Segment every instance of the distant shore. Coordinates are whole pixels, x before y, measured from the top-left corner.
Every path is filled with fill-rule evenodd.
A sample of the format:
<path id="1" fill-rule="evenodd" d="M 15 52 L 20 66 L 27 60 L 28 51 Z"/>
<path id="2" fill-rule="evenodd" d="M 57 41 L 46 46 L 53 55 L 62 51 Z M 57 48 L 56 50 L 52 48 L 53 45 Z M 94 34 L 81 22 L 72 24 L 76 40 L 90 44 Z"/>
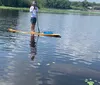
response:
<path id="1" fill-rule="evenodd" d="M 4 6 L 0 6 L 0 9 L 4 9 L 11 10 L 18 10 L 22 11 L 20 10 L 24 11 L 28 11 L 30 9 L 28 8 L 15 7 L 10 7 Z"/>
<path id="2" fill-rule="evenodd" d="M 64 14 L 70 14 L 68 13 L 75 14 L 83 14 L 86 15 L 84 14 L 89 15 L 100 15 L 100 11 L 90 10 L 86 11 L 76 10 L 69 10 L 65 9 L 67 10 L 61 9 L 56 9 L 46 8 L 43 8 L 39 9 L 39 12 L 42 13 L 51 13 Z M 17 7 L 12 7 L 0 6 L 0 9 L 13 10 L 25 11 L 28 12 L 29 10 L 29 8 L 25 8 Z"/>

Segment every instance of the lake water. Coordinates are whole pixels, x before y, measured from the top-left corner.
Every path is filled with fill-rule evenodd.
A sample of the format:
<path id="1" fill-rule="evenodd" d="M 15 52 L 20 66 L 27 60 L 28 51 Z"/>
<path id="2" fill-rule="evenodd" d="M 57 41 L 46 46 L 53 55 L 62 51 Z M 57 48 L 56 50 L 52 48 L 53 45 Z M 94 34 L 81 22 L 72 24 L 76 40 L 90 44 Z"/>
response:
<path id="1" fill-rule="evenodd" d="M 62 36 L 61 38 L 57 38 L 32 36 L 30 34 L 14 33 L 8 32 L 7 28 L 11 28 L 26 31 L 30 31 L 30 13 L 26 12 L 16 11 L 0 10 L 0 85 L 87 85 L 86 81 L 93 81 L 95 85 L 99 85 L 100 83 L 100 66 L 99 68 L 100 62 L 100 16 L 79 15 L 67 14 L 55 14 L 39 13 L 38 18 L 39 27 L 41 32 L 46 31 L 52 31 L 52 32 L 60 34 Z M 38 31 L 37 28 L 37 24 L 36 27 L 36 31 Z"/>

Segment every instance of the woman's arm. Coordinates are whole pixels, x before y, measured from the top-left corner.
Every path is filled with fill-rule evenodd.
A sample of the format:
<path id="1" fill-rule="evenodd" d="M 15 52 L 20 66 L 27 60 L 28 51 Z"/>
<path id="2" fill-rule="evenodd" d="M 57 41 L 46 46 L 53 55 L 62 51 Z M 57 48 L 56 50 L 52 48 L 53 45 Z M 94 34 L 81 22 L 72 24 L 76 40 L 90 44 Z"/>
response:
<path id="1" fill-rule="evenodd" d="M 34 8 L 32 5 L 30 8 L 30 12 L 33 12 Z"/>
<path id="2" fill-rule="evenodd" d="M 38 12 L 38 7 L 36 7 L 36 12 Z"/>

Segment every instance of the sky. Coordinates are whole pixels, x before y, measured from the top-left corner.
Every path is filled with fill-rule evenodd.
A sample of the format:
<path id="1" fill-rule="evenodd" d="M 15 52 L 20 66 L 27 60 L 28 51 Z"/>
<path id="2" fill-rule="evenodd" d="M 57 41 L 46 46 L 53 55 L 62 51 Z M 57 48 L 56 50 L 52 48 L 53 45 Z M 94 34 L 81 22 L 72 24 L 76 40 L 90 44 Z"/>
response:
<path id="1" fill-rule="evenodd" d="M 95 2 L 100 3 L 100 0 L 88 0 L 88 2 Z M 84 1 L 82 0 L 69 0 L 72 1 Z"/>

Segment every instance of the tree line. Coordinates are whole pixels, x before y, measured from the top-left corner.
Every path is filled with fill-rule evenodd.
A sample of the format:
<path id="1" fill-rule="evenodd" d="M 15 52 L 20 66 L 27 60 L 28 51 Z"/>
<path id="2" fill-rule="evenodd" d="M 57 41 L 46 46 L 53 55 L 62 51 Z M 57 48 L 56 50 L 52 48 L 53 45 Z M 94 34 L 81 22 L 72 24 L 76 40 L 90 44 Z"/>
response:
<path id="1" fill-rule="evenodd" d="M 34 0 L 37 2 L 37 6 L 40 8 L 44 8 L 42 7 L 46 8 L 50 8 L 63 9 L 80 9 L 78 10 L 84 9 L 88 9 L 86 8 L 95 6 L 98 8 L 100 5 L 100 3 L 90 2 L 86 1 L 88 0 L 81 1 L 83 2 L 78 1 L 74 1 L 64 0 Z M 30 7 L 31 4 L 33 0 L 0 0 L 0 6 L 4 6 L 17 7 Z"/>
<path id="2" fill-rule="evenodd" d="M 4 6 L 17 7 L 28 7 L 30 5 L 30 1 L 32 0 L 0 0 L 0 6 Z"/>

